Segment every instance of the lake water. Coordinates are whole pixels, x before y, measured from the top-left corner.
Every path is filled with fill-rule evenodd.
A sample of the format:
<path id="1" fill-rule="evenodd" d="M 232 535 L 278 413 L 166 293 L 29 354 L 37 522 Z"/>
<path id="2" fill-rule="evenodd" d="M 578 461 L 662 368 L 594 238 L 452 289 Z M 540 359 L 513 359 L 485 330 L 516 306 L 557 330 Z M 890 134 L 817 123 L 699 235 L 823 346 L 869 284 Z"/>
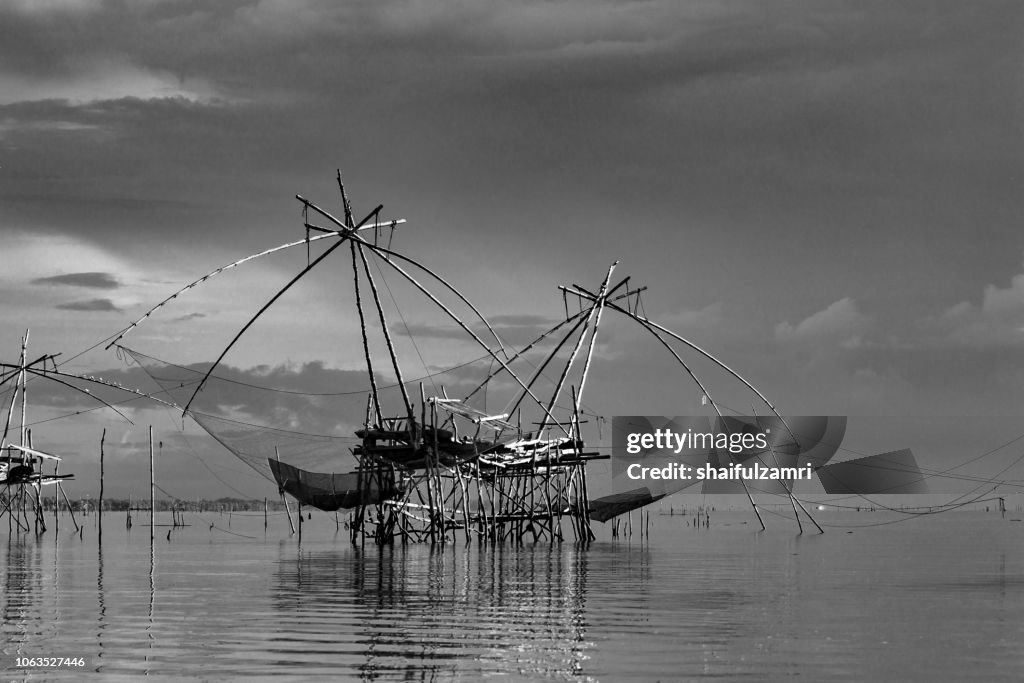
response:
<path id="1" fill-rule="evenodd" d="M 709 530 L 692 528 L 689 517 L 652 516 L 651 539 L 611 539 L 608 526 L 597 525 L 601 540 L 584 549 L 570 544 L 515 547 L 416 546 L 354 549 L 332 518 L 318 513 L 305 525 L 301 545 L 278 515 L 265 535 L 262 514 L 188 516 L 191 526 L 172 532 L 160 526 L 151 550 L 148 525 L 125 531 L 122 515 L 107 514 L 102 548 L 97 544 L 95 516 L 86 518 L 82 540 L 63 519 L 59 533 L 0 540 L 3 669 L 6 680 L 127 680 L 142 677 L 203 680 L 330 677 L 335 680 L 476 681 L 484 679 L 601 681 L 762 680 L 1020 680 L 1024 675 L 1024 524 L 979 512 L 953 512 L 883 526 L 862 526 L 894 518 L 877 513 L 818 512 L 821 522 L 838 525 L 823 535 L 796 535 L 790 521 L 768 517 L 769 530 L 760 534 L 750 512 L 714 513 Z M 84 657 L 83 669 L 16 668 L 15 657 Z"/>

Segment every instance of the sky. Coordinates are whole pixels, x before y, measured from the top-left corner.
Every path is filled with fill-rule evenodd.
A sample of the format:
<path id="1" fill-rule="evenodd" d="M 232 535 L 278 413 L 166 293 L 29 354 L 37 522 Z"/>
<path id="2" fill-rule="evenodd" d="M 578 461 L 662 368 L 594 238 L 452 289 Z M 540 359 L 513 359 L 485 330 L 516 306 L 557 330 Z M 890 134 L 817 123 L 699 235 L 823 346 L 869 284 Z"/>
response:
<path id="1" fill-rule="evenodd" d="M 235 259 L 304 237 L 298 193 L 340 214 L 335 174 L 339 168 L 358 217 L 382 203 L 385 218 L 405 218 L 392 243 L 450 280 L 519 344 L 565 314 L 558 284 L 598 288 L 612 262 L 639 287 L 649 316 L 714 351 L 789 413 L 928 417 L 947 425 L 961 416 L 1019 416 L 1024 408 L 1024 244 L 1021 229 L 1024 169 L 1024 8 L 1018 2 L 841 2 L 837 0 L 730 2 L 459 2 L 283 0 L 138 0 L 16 0 L 0 4 L 0 252 L 0 359 L 14 364 L 27 328 L 31 353 L 61 353 L 67 371 L 137 379 L 112 350 L 95 347 L 184 285 Z M 342 372 L 363 367 L 345 249 L 339 260 L 290 291 L 224 359 L 237 373 L 310 378 L 313 364 Z M 178 363 L 210 362 L 257 309 L 308 262 L 305 247 L 250 262 L 184 294 L 124 338 L 127 346 Z M 686 415 L 701 394 L 663 370 L 670 363 L 626 324 L 608 322 L 588 393 L 602 414 Z M 77 450 L 82 492 L 94 489 L 95 447 L 104 426 L 115 432 L 124 473 L 115 490 L 131 490 L 144 476 L 145 426 L 157 420 L 169 436 L 175 421 L 157 409 L 129 407 L 135 425 L 99 412 L 37 426 L 36 440 L 54 450 Z M 392 272 L 405 352 L 426 354 L 413 375 L 480 355 Z M 168 454 L 165 482 L 183 497 L 231 492 L 201 468 L 210 465 L 250 496 L 266 495 L 266 481 L 243 475 L 192 426 L 196 452 Z M 985 429 L 952 450 L 895 429 L 850 447 L 875 451 L 914 446 L 921 461 L 950 464 L 999 444 Z M 59 416 L 68 401 L 45 389 L 31 407 L 40 420 Z"/>

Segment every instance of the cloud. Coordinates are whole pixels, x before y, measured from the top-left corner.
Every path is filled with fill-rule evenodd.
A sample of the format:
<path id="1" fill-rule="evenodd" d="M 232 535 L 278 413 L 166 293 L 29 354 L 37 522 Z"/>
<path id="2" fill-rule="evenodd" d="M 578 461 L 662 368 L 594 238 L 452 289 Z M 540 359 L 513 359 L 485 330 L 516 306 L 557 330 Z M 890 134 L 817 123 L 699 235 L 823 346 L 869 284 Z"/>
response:
<path id="1" fill-rule="evenodd" d="M 715 302 L 701 309 L 691 310 L 683 310 L 668 314 L 659 319 L 659 323 L 681 334 L 687 334 L 704 330 L 721 325 L 723 321 L 723 308 L 721 303 Z"/>
<path id="2" fill-rule="evenodd" d="M 9 9 L 28 15 L 40 15 L 63 12 L 87 12 L 100 9 L 103 0 L 10 0 Z"/>
<path id="3" fill-rule="evenodd" d="M 114 289 L 121 286 L 116 277 L 109 273 L 103 272 L 80 272 L 33 279 L 30 284 L 39 285 L 63 285 L 101 289 Z"/>
<path id="4" fill-rule="evenodd" d="M 924 320 L 921 325 L 932 334 L 932 340 L 941 344 L 974 348 L 1009 347 L 1024 346 L 1024 273 L 1012 276 L 1009 286 L 1001 287 L 995 284 L 989 284 L 983 289 L 980 306 L 966 300 L 948 308 L 941 315 Z"/>
<path id="5" fill-rule="evenodd" d="M 557 322 L 545 316 L 530 314 L 506 314 L 504 315 L 495 315 L 488 318 L 492 325 L 497 326 L 530 326 L 551 327 Z"/>
<path id="6" fill-rule="evenodd" d="M 861 345 L 863 336 L 870 324 L 870 319 L 859 311 L 853 299 L 846 297 L 833 303 L 826 308 L 813 314 L 795 325 L 788 322 L 782 322 L 775 326 L 775 336 L 778 341 L 784 343 L 807 343 L 838 344 L 846 348 L 853 348 Z"/>
<path id="7" fill-rule="evenodd" d="M 198 312 L 195 312 L 177 317 L 172 320 L 172 322 L 182 322 L 197 319 L 203 318 L 207 317 L 206 314 Z"/>
<path id="8" fill-rule="evenodd" d="M 95 299 L 58 304 L 56 308 L 63 310 L 101 312 L 119 312 L 123 311 L 111 300 L 104 297 Z"/>
<path id="9" fill-rule="evenodd" d="M 422 323 L 410 323 L 396 327 L 393 331 L 394 334 L 409 337 L 416 339 L 453 339 L 471 341 L 471 339 L 464 330 L 454 324 L 450 325 L 434 325 Z"/>
<path id="10" fill-rule="evenodd" d="M 196 102 L 209 102 L 217 99 L 217 94 L 210 84 L 202 79 L 181 79 L 163 70 L 142 68 L 120 60 L 103 59 L 88 63 L 67 74 L 55 74 L 41 78 L 0 71 L 0 104 L 48 100 L 62 100 L 77 104 L 86 104 L 99 101 L 129 98 L 150 99 L 178 98 Z"/>

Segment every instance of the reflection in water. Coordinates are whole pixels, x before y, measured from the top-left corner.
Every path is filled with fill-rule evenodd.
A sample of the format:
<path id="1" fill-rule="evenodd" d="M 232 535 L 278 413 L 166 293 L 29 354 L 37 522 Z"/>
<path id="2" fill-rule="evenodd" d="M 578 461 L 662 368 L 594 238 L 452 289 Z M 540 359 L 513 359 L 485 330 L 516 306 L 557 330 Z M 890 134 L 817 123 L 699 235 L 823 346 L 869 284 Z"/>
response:
<path id="1" fill-rule="evenodd" d="M 555 678 L 578 677 L 591 645 L 585 638 L 586 552 L 570 546 L 438 548 L 420 546 L 304 552 L 295 557 L 295 549 L 282 545 L 271 596 L 282 634 L 278 641 L 286 651 L 293 629 L 316 628 L 317 622 L 339 620 L 356 628 L 352 641 L 343 645 L 331 637 L 323 644 L 330 648 L 345 647 L 361 661 L 352 663 L 362 679 L 399 675 L 404 680 L 434 680 L 481 669 Z"/>
<path id="2" fill-rule="evenodd" d="M 28 535 L 12 534 L 8 537 L 4 582 L 2 611 L 4 628 L 4 640 L 9 640 L 13 646 L 6 654 L 25 655 L 23 644 L 32 637 L 37 637 L 45 633 L 45 624 L 42 618 L 44 605 L 41 599 L 43 592 L 42 550 L 40 545 L 32 541 Z"/>
<path id="3" fill-rule="evenodd" d="M 146 671 L 147 676 L 150 672 L 150 664 L 152 660 L 152 652 L 154 644 L 154 612 L 156 589 L 155 575 L 156 569 L 156 559 L 154 538 L 151 531 L 150 541 L 149 564 L 149 594 L 148 621 L 146 629 L 148 644 L 148 650 L 145 660 L 147 664 Z"/>
<path id="4" fill-rule="evenodd" d="M 409 547 L 353 549 L 334 527 L 306 524 L 301 548 L 293 539 L 256 541 L 195 527 L 169 543 L 106 528 L 102 545 L 73 533 L 0 539 L 0 624 L 1 680 L 33 677 L 11 668 L 14 656 L 81 655 L 103 677 L 222 680 L 276 676 L 338 680 L 479 680 L 500 676 L 513 680 L 683 680 L 699 678 L 774 680 L 803 677 L 855 680 L 1017 679 L 1023 667 L 1024 554 L 1019 526 L 968 513 L 857 533 L 799 537 L 784 533 L 753 533 L 722 513 L 717 530 L 697 532 L 668 517 L 651 521 L 664 527 L 653 543 L 598 542 L 585 549 L 566 545 L 526 547 Z"/>
<path id="5" fill-rule="evenodd" d="M 102 669 L 102 659 L 104 655 L 104 632 L 107 628 L 106 617 L 106 613 L 107 609 L 104 588 L 104 557 L 102 540 L 102 536 L 99 536 L 97 548 L 97 601 L 98 605 L 97 622 L 97 631 L 96 635 L 97 641 L 96 657 L 94 670 L 99 673 Z"/>

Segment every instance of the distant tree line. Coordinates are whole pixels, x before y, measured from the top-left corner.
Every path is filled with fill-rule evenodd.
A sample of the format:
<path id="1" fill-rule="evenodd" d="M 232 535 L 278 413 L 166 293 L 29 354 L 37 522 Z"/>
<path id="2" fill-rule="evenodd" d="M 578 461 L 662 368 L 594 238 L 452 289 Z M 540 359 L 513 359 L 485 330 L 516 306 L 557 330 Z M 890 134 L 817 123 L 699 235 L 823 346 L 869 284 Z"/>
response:
<path id="1" fill-rule="evenodd" d="M 232 498 L 221 498 L 214 500 L 171 500 L 158 498 L 154 501 L 157 512 L 176 510 L 190 512 L 242 512 L 246 511 L 259 512 L 264 511 L 264 500 Z M 129 506 L 134 510 L 149 510 L 151 501 L 147 498 L 103 498 L 103 510 L 112 512 L 129 510 Z M 75 511 L 96 511 L 98 502 L 97 498 L 71 500 Z M 286 508 L 279 499 L 267 500 L 267 508 L 271 511 L 281 511 Z M 43 509 L 52 511 L 55 501 L 51 498 L 42 498 Z M 60 510 L 66 510 L 65 500 L 60 500 Z"/>

